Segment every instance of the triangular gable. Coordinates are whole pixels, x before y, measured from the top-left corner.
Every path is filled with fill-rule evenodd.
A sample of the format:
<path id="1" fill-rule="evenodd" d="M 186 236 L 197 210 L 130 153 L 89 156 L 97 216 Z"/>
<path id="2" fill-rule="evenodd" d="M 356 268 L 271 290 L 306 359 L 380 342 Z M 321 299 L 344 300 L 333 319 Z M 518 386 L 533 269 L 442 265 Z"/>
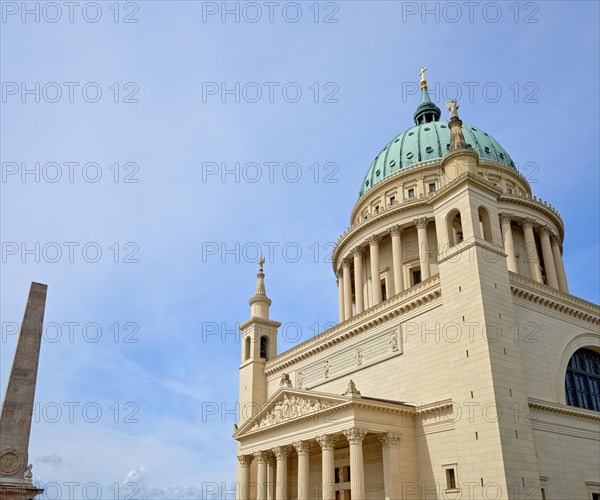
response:
<path id="1" fill-rule="evenodd" d="M 286 387 L 281 387 L 254 416 L 247 421 L 234 433 L 233 437 L 237 439 L 251 432 L 273 427 L 309 417 L 313 417 L 320 413 L 327 413 L 333 409 L 353 401 L 353 396 L 343 396 L 301 389 L 294 389 Z"/>

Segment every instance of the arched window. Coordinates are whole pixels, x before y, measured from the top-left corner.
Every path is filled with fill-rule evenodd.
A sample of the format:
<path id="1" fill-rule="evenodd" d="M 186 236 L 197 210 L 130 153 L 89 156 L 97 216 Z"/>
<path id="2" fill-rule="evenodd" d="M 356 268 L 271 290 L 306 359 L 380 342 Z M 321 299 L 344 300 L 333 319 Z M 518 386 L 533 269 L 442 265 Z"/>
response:
<path id="1" fill-rule="evenodd" d="M 590 349 L 582 348 L 574 353 L 569 362 L 566 374 L 565 383 L 565 387 L 566 403 L 571 406 L 600 411 L 600 354 Z"/>
<path id="2" fill-rule="evenodd" d="M 463 241 L 464 237 L 462 228 L 461 215 L 459 210 L 455 209 L 450 212 L 447 216 L 447 229 L 449 246 L 453 246 Z"/>
<path id="3" fill-rule="evenodd" d="M 244 356 L 245 354 L 245 358 L 247 361 L 250 357 L 251 353 L 251 340 L 249 336 L 245 338 L 245 351 Z"/>
<path id="4" fill-rule="evenodd" d="M 268 341 L 267 337 L 261 337 L 260 340 L 260 358 L 264 359 L 268 359 Z"/>
<path id="5" fill-rule="evenodd" d="M 478 210 L 479 217 L 480 231 L 483 238 L 487 241 L 492 242 L 492 234 L 491 223 L 489 213 L 486 208 L 481 206 Z"/>

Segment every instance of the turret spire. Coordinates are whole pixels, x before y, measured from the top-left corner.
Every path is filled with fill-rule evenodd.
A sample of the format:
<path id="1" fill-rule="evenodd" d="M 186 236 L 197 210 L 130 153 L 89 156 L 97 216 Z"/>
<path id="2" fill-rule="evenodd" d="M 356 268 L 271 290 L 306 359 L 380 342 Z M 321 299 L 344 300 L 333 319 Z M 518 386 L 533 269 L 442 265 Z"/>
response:
<path id="1" fill-rule="evenodd" d="M 263 268 L 265 261 L 264 257 L 261 257 L 259 264 L 259 271 L 257 275 L 257 281 L 255 295 L 250 299 L 249 303 L 251 307 L 251 315 L 254 317 L 269 318 L 269 307 L 271 304 L 271 300 L 267 297 L 264 280 L 265 274 L 264 276 Z"/>

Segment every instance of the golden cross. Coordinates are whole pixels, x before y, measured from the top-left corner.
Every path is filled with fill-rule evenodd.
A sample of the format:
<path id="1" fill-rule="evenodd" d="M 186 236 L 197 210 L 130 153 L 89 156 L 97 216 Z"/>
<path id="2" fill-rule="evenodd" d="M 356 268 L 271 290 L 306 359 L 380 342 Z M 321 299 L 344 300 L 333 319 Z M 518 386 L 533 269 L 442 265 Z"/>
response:
<path id="1" fill-rule="evenodd" d="M 422 67 L 420 72 L 419 74 L 421 77 L 421 81 L 425 81 L 425 72 L 427 69 L 427 67 Z"/>

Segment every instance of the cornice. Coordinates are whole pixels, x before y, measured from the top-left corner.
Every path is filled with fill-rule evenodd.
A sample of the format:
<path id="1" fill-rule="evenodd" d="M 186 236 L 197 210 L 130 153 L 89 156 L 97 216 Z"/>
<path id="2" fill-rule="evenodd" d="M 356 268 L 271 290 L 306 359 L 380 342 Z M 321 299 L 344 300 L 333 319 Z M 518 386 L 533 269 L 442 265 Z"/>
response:
<path id="1" fill-rule="evenodd" d="M 509 276 L 511 283 L 511 291 L 514 296 L 527 301 L 552 309 L 579 319 L 587 321 L 595 325 L 600 324 L 600 307 L 592 303 L 539 283 L 516 273 L 509 272 Z"/>
<path id="2" fill-rule="evenodd" d="M 528 406 L 533 409 L 546 412 L 572 416 L 581 418 L 600 422 L 600 412 L 585 409 L 546 401 L 533 398 L 528 398 Z"/>
<path id="3" fill-rule="evenodd" d="M 441 297 L 439 274 L 432 277 L 351 318 L 281 354 L 268 361 L 265 368 L 265 374 L 269 376 L 346 340 L 389 320 Z"/>
<path id="4" fill-rule="evenodd" d="M 561 243 L 564 239 L 564 222 L 558 210 L 552 205 L 535 196 L 511 194 L 503 193 L 498 200 L 500 202 L 510 203 L 522 206 L 541 213 L 552 221 L 558 230 Z M 502 212 L 506 212 L 508 210 L 503 209 Z"/>

